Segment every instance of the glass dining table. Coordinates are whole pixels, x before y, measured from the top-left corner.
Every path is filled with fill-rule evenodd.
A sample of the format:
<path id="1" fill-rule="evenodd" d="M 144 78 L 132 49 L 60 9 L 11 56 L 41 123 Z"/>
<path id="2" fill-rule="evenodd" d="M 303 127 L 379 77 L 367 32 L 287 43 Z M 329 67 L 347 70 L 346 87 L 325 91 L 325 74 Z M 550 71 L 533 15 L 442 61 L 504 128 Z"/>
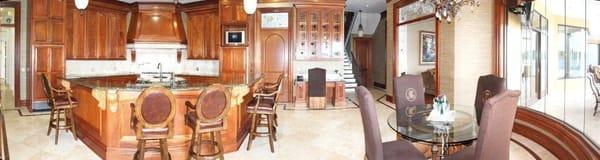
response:
<path id="1" fill-rule="evenodd" d="M 455 121 L 445 122 L 432 121 L 426 120 L 430 112 L 426 110 L 419 112 L 408 115 L 408 114 L 394 112 L 389 116 L 387 120 L 389 127 L 393 129 L 397 134 L 410 141 L 427 143 L 432 145 L 432 154 L 437 152 L 439 147 L 440 154 L 438 154 L 442 159 L 448 155 L 448 148 L 451 146 L 462 145 L 466 145 L 470 144 L 477 139 L 479 128 L 474 116 L 472 114 L 462 111 L 455 110 Z M 466 108 L 468 107 L 473 108 L 472 106 L 450 105 L 456 108 Z M 415 106 L 417 107 L 432 108 L 429 106 Z"/>

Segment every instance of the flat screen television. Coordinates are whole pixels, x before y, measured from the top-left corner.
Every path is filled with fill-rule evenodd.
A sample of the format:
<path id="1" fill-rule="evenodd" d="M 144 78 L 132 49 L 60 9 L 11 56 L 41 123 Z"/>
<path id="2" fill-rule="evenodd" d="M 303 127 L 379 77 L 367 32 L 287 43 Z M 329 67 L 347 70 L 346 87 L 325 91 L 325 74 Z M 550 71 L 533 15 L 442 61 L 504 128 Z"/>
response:
<path id="1" fill-rule="evenodd" d="M 228 45 L 241 45 L 245 44 L 245 31 L 226 31 L 225 34 L 225 43 Z"/>

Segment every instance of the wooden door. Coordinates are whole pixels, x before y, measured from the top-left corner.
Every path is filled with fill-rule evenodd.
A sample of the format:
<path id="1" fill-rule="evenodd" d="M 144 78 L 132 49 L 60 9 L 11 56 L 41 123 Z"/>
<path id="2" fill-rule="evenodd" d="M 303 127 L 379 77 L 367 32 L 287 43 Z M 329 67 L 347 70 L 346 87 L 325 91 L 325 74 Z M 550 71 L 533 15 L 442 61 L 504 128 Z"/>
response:
<path id="1" fill-rule="evenodd" d="M 32 93 L 33 101 L 38 101 L 45 100 L 46 96 L 43 87 L 42 79 L 41 78 L 42 74 L 46 74 L 46 75 L 52 86 L 58 86 L 58 79 L 64 77 L 65 63 L 65 56 L 63 46 L 59 45 L 35 45 L 32 52 L 33 62 L 33 82 L 32 80 L 33 91 Z"/>
<path id="2" fill-rule="evenodd" d="M 373 39 L 369 37 L 354 37 L 352 43 L 352 49 L 354 57 L 355 58 L 359 68 L 361 72 L 360 79 L 362 83 L 362 85 L 369 87 L 373 86 L 372 75 L 372 67 L 371 63 Z"/>
<path id="3" fill-rule="evenodd" d="M 291 62 L 290 57 L 290 51 L 289 47 L 290 41 L 289 32 L 290 32 L 289 28 L 263 28 L 259 26 L 259 38 L 260 40 L 259 47 L 261 55 L 261 66 L 266 82 L 276 82 L 279 75 L 283 74 L 289 77 L 284 81 L 282 93 L 280 93 L 280 101 L 285 102 L 289 102 L 292 96 L 291 89 L 292 76 L 290 74 L 290 66 Z M 261 20 L 259 16 L 259 23 L 255 24 L 260 24 Z"/>

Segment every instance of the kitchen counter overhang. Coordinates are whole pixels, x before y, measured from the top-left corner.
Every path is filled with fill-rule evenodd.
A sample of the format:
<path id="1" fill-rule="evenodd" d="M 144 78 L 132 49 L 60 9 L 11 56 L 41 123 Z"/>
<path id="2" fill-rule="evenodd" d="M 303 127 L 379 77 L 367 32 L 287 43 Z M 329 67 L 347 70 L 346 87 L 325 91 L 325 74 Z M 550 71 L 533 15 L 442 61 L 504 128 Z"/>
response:
<path id="1" fill-rule="evenodd" d="M 136 149 L 137 141 L 134 132 L 130 127 L 131 111 L 130 104 L 135 102 L 140 93 L 150 85 L 135 85 L 136 75 L 115 76 L 66 79 L 71 82 L 74 97 L 80 101 L 79 106 L 74 110 L 76 122 L 76 130 L 79 138 L 90 148 L 103 159 L 132 159 Z M 188 101 L 195 104 L 199 95 L 203 89 L 219 81 L 212 80 L 205 82 L 191 82 L 181 85 L 164 85 L 171 90 L 176 98 L 177 111 L 174 121 L 174 138 L 168 140 L 169 151 L 173 159 L 185 159 L 188 155 L 189 142 L 193 130 L 185 125 L 185 116 L 186 108 L 184 104 Z M 226 118 L 227 128 L 222 134 L 225 151 L 230 152 L 238 150 L 249 130 L 249 116 L 245 109 L 252 97 L 248 92 L 254 83 L 252 80 L 251 83 L 223 83 L 232 93 L 232 105 Z M 157 154 L 149 153 L 150 158 L 159 158 Z"/>

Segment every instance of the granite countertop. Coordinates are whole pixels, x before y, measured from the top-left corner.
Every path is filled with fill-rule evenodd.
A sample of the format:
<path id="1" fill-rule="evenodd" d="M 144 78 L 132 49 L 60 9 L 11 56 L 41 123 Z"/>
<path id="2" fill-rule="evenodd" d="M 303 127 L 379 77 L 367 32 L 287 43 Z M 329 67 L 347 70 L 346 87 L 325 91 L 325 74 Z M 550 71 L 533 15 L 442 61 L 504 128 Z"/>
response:
<path id="1" fill-rule="evenodd" d="M 70 78 L 65 79 L 69 81 L 73 84 L 84 86 L 96 90 L 102 90 L 137 91 L 141 91 L 151 86 L 155 85 L 159 85 L 164 87 L 173 91 L 182 91 L 201 90 L 215 83 L 205 82 L 179 83 L 172 83 L 168 82 L 164 83 L 152 83 L 148 84 L 128 83 L 109 81 L 98 79 L 93 79 L 97 77 L 116 76 L 128 76 L 126 75 L 97 75 L 95 76 L 84 77 Z M 239 83 L 219 82 L 219 83 L 229 87 L 244 86 L 248 86 L 248 84 L 252 84 L 256 80 L 252 80 L 247 83 Z"/>

